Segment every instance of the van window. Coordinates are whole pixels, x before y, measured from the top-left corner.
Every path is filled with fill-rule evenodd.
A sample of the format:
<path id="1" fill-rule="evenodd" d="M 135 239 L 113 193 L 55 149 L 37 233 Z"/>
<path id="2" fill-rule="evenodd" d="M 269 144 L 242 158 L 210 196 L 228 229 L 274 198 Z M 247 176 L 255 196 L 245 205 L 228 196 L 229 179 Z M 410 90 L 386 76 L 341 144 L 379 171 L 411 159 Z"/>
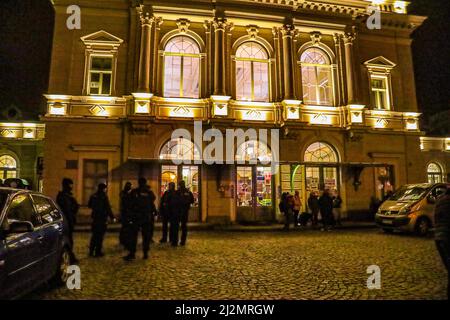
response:
<path id="1" fill-rule="evenodd" d="M 447 189 L 446 186 L 439 186 L 435 188 L 434 188 L 432 192 L 432 196 L 436 198 L 438 198 L 442 195 L 446 193 Z"/>
<path id="2" fill-rule="evenodd" d="M 400 201 L 415 201 L 421 199 L 423 195 L 427 192 L 428 188 L 418 187 L 420 186 L 416 186 L 412 187 L 403 187 L 393 194 L 389 200 Z"/>
<path id="3" fill-rule="evenodd" d="M 47 198 L 37 195 L 33 195 L 32 197 L 36 208 L 37 214 L 41 217 L 42 221 L 44 224 L 51 223 L 60 219 L 62 217 L 61 216 L 58 210 L 52 202 Z"/>
<path id="4" fill-rule="evenodd" d="M 10 206 L 8 210 L 7 217 L 8 221 L 14 220 L 31 222 L 35 227 L 41 225 L 41 222 L 34 210 L 32 202 L 28 194 L 19 194 L 14 197 L 11 202 Z"/>

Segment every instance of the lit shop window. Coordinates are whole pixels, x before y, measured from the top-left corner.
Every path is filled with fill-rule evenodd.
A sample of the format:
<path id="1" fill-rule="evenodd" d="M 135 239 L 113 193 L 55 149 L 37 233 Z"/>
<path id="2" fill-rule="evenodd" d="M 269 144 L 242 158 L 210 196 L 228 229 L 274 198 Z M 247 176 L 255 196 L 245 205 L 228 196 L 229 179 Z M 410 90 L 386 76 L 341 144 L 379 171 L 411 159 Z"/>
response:
<path id="1" fill-rule="evenodd" d="M 237 205 L 240 207 L 253 207 L 253 184 L 252 173 L 253 167 L 237 167 Z"/>
<path id="2" fill-rule="evenodd" d="M 112 57 L 96 56 L 91 56 L 91 62 L 89 72 L 89 94 L 94 95 L 111 95 L 112 81 L 112 65 L 113 59 Z"/>
<path id="3" fill-rule="evenodd" d="M 253 101 L 269 101 L 269 60 L 267 51 L 263 47 L 263 46 L 253 41 L 246 42 L 237 48 L 235 57 L 236 65 L 236 100 Z"/>
<path id="4" fill-rule="evenodd" d="M 201 57 L 200 50 L 198 45 L 192 38 L 185 36 L 177 36 L 170 40 L 165 47 L 164 58 L 164 97 L 174 97 L 197 98 L 199 97 L 200 61 Z"/>
<path id="5" fill-rule="evenodd" d="M 305 176 L 306 180 L 306 188 L 308 192 L 317 192 L 324 189 L 335 190 L 339 189 L 338 184 L 338 167 L 332 164 L 338 162 L 338 156 L 331 146 L 322 142 L 315 142 L 309 146 L 305 152 L 304 159 L 306 166 Z"/>
<path id="6" fill-rule="evenodd" d="M 303 86 L 303 99 L 305 104 L 322 105 L 333 105 L 332 76 L 332 68 L 330 59 L 324 51 L 318 48 L 310 48 L 305 50 L 301 56 L 302 88 Z"/>
<path id="7" fill-rule="evenodd" d="M 442 181 L 443 171 L 440 165 L 436 163 L 430 163 L 427 168 L 427 172 L 428 182 L 431 183 L 441 183 Z"/>
<path id="8" fill-rule="evenodd" d="M 271 167 L 256 167 L 256 206 L 267 207 L 272 205 L 272 171 Z"/>
<path id="9" fill-rule="evenodd" d="M 162 148 L 160 154 L 160 159 L 165 160 L 196 160 L 200 159 L 200 154 L 199 150 L 192 141 L 184 138 L 173 139 L 168 141 Z"/>
<path id="10" fill-rule="evenodd" d="M 17 164 L 16 160 L 12 157 L 8 155 L 4 155 L 0 156 L 0 178 L 3 179 L 16 178 L 17 176 Z"/>
<path id="11" fill-rule="evenodd" d="M 390 105 L 389 99 L 388 88 L 388 81 L 387 77 L 384 77 L 372 75 L 371 78 L 371 97 L 374 104 L 374 109 L 385 110 L 390 110 L 389 104 Z"/>

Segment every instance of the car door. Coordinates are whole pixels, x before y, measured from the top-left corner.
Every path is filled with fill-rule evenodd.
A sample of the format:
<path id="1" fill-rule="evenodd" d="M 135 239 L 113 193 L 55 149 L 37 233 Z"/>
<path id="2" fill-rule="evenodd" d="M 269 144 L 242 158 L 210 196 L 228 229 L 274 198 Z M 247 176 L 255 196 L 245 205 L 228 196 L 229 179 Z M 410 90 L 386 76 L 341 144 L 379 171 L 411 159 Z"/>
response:
<path id="1" fill-rule="evenodd" d="M 437 201 L 441 195 L 445 194 L 446 190 L 446 185 L 442 184 L 443 185 L 437 185 L 433 187 L 429 194 L 429 198 L 430 196 L 432 200 L 433 198 L 433 202 L 431 203 L 427 201 L 426 206 L 426 214 L 430 219 L 434 227 L 434 212 L 435 206 Z"/>
<path id="2" fill-rule="evenodd" d="M 6 233 L 6 240 L 5 267 L 6 277 L 4 283 L 4 290 L 8 297 L 14 297 L 23 294 L 26 289 L 33 288 L 40 283 L 39 272 L 42 266 L 42 260 L 40 254 L 40 243 L 42 239 L 39 230 L 36 229 L 31 232 L 17 233 Z M 36 214 L 30 196 L 26 193 L 21 193 L 13 197 L 7 209 L 6 216 L 4 222 L 6 231 L 9 223 L 15 220 L 31 222 L 35 226 L 39 224 L 36 218 Z"/>
<path id="3" fill-rule="evenodd" d="M 39 230 L 41 238 L 42 237 L 40 249 L 44 267 L 42 276 L 47 279 L 52 276 L 57 266 L 60 248 L 62 243 L 63 232 L 62 217 L 54 203 L 48 198 L 38 194 L 33 194 L 32 197 L 36 212 L 40 219 L 42 224 Z"/>

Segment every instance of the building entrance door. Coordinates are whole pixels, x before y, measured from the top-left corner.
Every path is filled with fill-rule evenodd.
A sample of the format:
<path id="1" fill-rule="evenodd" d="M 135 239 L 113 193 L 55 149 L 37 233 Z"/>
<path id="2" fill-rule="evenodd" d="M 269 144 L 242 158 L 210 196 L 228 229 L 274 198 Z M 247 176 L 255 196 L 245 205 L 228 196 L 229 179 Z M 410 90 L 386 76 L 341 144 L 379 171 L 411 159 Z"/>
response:
<path id="1" fill-rule="evenodd" d="M 194 197 L 194 203 L 191 207 L 189 214 L 189 221 L 193 222 L 197 222 L 201 221 L 200 198 L 200 167 L 197 165 L 162 165 L 161 168 L 160 194 L 160 198 L 167 189 L 170 182 L 174 182 L 177 187 L 178 182 L 182 180 L 185 181 L 186 187 L 193 193 Z"/>
<path id="2" fill-rule="evenodd" d="M 274 203 L 273 178 L 270 166 L 236 166 L 236 187 L 237 222 L 272 221 L 274 218 Z"/>

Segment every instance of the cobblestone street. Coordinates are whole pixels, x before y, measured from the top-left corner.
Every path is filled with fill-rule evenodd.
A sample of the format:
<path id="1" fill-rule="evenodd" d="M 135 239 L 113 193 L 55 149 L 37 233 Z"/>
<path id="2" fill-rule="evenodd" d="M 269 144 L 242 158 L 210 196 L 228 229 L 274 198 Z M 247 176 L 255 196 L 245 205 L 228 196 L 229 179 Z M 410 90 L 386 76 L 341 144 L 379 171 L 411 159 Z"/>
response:
<path id="1" fill-rule="evenodd" d="M 338 230 L 331 232 L 323 232 L 312 230 L 296 232 L 192 232 L 186 247 L 173 248 L 167 245 L 153 244 L 149 261 L 142 260 L 140 251 L 135 262 L 127 263 L 120 258 L 125 254 L 118 246 L 116 233 L 107 234 L 105 258 L 87 258 L 89 233 L 79 233 L 76 237 L 76 251 L 80 260 L 82 289 L 74 292 L 64 288 L 49 291 L 42 289 L 33 294 L 30 298 L 43 299 L 444 299 L 446 292 L 446 274 L 431 238 L 424 239 L 405 235 L 387 235 L 376 229 L 366 230 Z M 382 289 L 369 291 L 366 286 L 368 276 L 366 272 L 367 266 L 376 264 L 381 268 Z M 160 234 L 156 233 L 154 239 L 158 241 Z"/>

